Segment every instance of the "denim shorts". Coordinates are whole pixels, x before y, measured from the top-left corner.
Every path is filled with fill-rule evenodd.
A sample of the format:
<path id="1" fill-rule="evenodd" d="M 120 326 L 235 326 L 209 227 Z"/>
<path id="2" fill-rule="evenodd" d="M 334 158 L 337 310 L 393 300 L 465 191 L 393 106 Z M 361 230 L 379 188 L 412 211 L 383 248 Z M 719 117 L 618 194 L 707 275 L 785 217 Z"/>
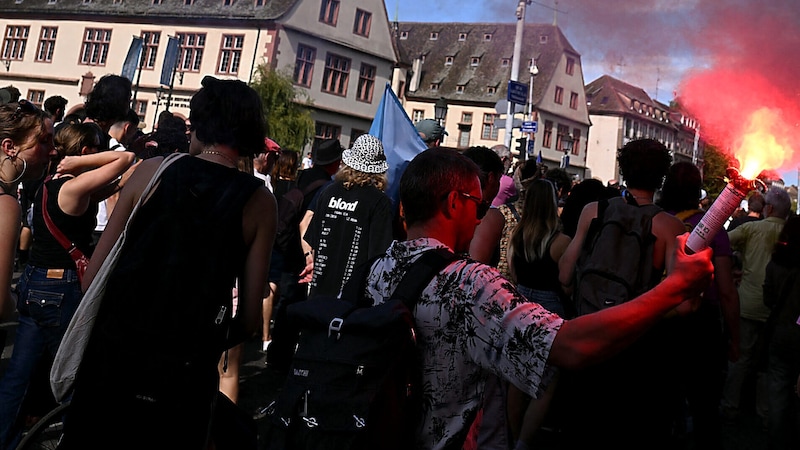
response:
<path id="1" fill-rule="evenodd" d="M 18 282 L 17 287 L 18 292 L 17 309 L 20 315 L 30 317 L 39 327 L 52 327 L 65 328 L 71 319 L 82 297 L 82 293 L 76 271 L 72 269 L 47 269 L 28 265 L 24 270 Z"/>

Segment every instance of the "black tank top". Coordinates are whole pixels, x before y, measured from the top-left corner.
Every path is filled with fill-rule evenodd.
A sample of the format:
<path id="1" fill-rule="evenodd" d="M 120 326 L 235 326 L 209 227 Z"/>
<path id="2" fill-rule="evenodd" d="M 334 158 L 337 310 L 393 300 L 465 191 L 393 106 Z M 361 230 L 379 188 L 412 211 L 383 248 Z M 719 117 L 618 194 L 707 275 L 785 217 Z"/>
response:
<path id="1" fill-rule="evenodd" d="M 518 284 L 536 290 L 559 291 L 560 287 L 558 265 L 557 261 L 554 261 L 550 255 L 550 250 L 554 237 L 553 235 L 548 242 L 545 255 L 543 258 L 532 261 L 525 260 L 524 251 L 520 246 L 515 247 L 513 261 Z"/>
<path id="2" fill-rule="evenodd" d="M 59 193 L 65 182 L 72 178 L 64 177 L 48 181 L 35 194 L 32 229 L 33 229 L 33 241 L 30 253 L 29 264 L 37 267 L 59 269 L 75 269 L 74 262 L 62 245 L 55 239 L 49 231 L 42 214 L 42 207 L 43 189 L 48 189 L 48 212 L 55 226 L 89 258 L 93 250 L 92 243 L 92 233 L 95 227 L 98 208 L 96 203 L 92 203 L 81 216 L 71 216 L 64 213 L 58 206 L 57 200 Z"/>

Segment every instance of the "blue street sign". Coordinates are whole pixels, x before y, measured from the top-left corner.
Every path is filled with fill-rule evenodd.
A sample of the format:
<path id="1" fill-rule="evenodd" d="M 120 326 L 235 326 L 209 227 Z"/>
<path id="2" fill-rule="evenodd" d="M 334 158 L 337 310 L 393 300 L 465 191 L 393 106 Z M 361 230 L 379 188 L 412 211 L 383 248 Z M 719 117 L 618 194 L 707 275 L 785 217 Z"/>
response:
<path id="1" fill-rule="evenodd" d="M 534 152 L 534 143 L 535 143 L 534 139 L 528 139 L 527 146 L 527 154 L 528 158 L 531 158 L 533 156 Z"/>
<path id="2" fill-rule="evenodd" d="M 522 123 L 521 130 L 522 132 L 531 133 L 536 133 L 538 129 L 538 122 L 536 121 L 523 121 Z"/>
<path id="3" fill-rule="evenodd" d="M 508 90 L 507 100 L 514 103 L 519 104 L 527 104 L 528 86 L 529 85 L 514 81 L 510 80 L 509 79 L 507 92 Z"/>

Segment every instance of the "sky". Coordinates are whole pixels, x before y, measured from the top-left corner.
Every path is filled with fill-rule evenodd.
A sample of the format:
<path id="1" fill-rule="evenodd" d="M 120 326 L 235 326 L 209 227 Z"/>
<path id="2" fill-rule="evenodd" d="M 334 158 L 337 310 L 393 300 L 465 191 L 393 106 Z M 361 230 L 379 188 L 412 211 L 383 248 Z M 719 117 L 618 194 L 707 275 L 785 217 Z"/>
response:
<path id="1" fill-rule="evenodd" d="M 763 163 L 781 174 L 787 185 L 797 185 L 800 168 L 800 27 L 800 0 L 534 0 L 526 8 L 526 23 L 557 23 L 575 49 L 580 52 L 585 84 L 607 74 L 643 89 L 652 97 L 666 104 L 676 98 L 700 120 L 703 137 L 742 160 L 742 147 L 754 142 L 745 138 L 753 112 L 764 110 L 771 112 L 770 131 L 783 156 Z M 389 19 L 404 22 L 516 22 L 515 10 L 519 0 L 385 0 Z"/>

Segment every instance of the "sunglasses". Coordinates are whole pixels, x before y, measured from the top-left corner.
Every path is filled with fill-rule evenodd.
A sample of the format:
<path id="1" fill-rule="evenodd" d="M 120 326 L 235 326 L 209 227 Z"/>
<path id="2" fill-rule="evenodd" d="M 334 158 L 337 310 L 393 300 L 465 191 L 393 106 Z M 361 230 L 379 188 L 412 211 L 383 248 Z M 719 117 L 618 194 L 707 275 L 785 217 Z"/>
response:
<path id="1" fill-rule="evenodd" d="M 481 219 L 485 216 L 488 211 L 490 207 L 489 203 L 483 201 L 482 199 L 464 192 L 459 191 L 459 194 L 464 197 L 476 202 L 477 206 L 476 213 L 477 219 Z"/>
<path id="2" fill-rule="evenodd" d="M 42 111 L 35 105 L 29 101 L 24 99 L 18 100 L 18 105 L 13 115 L 12 116 L 12 120 L 18 120 L 24 115 L 42 115 Z"/>

